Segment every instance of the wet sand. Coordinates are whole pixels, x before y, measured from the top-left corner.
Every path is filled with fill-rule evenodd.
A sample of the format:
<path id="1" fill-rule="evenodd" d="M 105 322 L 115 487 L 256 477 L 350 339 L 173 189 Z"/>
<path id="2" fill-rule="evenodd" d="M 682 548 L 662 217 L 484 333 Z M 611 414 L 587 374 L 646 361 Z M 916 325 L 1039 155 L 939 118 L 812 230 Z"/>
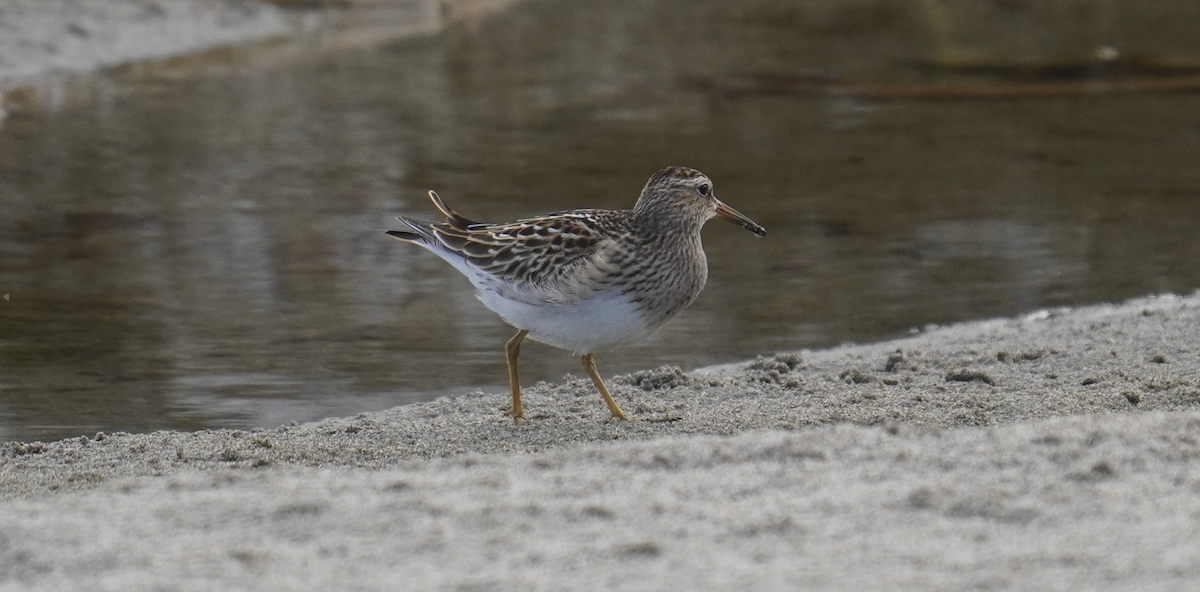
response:
<path id="1" fill-rule="evenodd" d="M 685 372 L 669 367 L 611 379 L 617 399 L 636 421 L 615 422 L 585 378 L 528 388 L 526 424 L 515 425 L 503 416 L 506 394 L 475 392 L 382 412 L 267 430 L 101 435 L 48 443 L 10 443 L 0 448 L 0 581 L 19 589 L 129 588 L 440 589 L 845 589 L 1184 589 L 1200 575 L 1200 293 L 934 328 L 901 340 L 779 355 L 733 366 Z"/>

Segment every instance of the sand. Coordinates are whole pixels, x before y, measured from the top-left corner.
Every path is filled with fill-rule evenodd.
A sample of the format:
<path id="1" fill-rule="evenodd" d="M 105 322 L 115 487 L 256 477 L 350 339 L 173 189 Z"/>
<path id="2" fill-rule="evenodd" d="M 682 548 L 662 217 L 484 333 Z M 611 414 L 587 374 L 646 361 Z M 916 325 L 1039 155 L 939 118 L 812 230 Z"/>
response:
<path id="1" fill-rule="evenodd" d="M 184 54 L 219 46 L 251 42 L 295 33 L 299 28 L 286 12 L 266 3 L 247 0 L 4 0 L 0 15 L 0 87 L 17 85 L 36 77 L 51 74 L 87 72 L 102 68 Z"/>
<path id="2" fill-rule="evenodd" d="M 614 421 L 584 378 L 530 387 L 525 402 L 530 420 L 518 426 L 503 416 L 506 394 L 475 392 L 381 412 L 265 430 L 99 435 L 49 443 L 8 443 L 0 454 L 0 589 L 536 590 L 647 589 L 1093 589 L 1181 590 L 1200 580 L 1200 292 L 928 329 L 901 340 L 771 356 L 732 366 L 691 371 L 663 368 L 611 379 L 617 399 L 636 421 Z"/>
<path id="3" fill-rule="evenodd" d="M 219 48 L 252 48 L 257 62 L 298 59 L 310 50 L 333 51 L 372 45 L 415 35 L 430 34 L 452 24 L 474 24 L 520 0 L 5 0 L 0 3 L 0 107 L 18 111 L 39 100 L 55 106 L 63 101 L 63 90 L 55 88 L 65 79 L 109 68 L 163 62 L 175 57 L 197 55 Z M 210 56 L 213 63 L 234 58 L 230 52 Z M 202 60 L 190 64 L 192 68 L 203 67 Z M 40 96 L 36 101 L 30 94 L 35 88 Z"/>

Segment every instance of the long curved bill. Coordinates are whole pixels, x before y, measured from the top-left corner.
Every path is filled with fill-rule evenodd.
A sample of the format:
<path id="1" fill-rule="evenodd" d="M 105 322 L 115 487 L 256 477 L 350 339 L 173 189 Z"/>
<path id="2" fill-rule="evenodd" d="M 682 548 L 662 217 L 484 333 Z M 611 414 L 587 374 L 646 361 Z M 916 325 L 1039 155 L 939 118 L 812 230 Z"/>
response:
<path id="1" fill-rule="evenodd" d="M 765 236 L 766 232 L 765 228 L 759 225 L 747 217 L 719 200 L 716 200 L 718 207 L 715 217 L 725 220 L 738 225 L 752 232 L 759 237 Z"/>

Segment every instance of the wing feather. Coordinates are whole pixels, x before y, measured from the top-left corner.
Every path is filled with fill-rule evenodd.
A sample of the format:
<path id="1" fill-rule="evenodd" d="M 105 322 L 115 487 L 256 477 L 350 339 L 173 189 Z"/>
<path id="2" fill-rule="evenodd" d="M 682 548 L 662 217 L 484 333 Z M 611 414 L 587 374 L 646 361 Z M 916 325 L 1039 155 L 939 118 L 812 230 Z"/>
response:
<path id="1" fill-rule="evenodd" d="M 555 213 L 503 224 L 486 224 L 473 221 L 450 209 L 435 191 L 428 193 L 434 204 L 445 217 L 445 222 L 437 223 L 398 218 L 413 230 L 389 232 L 396 238 L 421 244 L 447 258 L 459 258 L 479 273 L 464 271 L 477 286 L 484 286 L 509 298 L 531 303 L 554 302 L 568 303 L 583 299 L 611 277 L 615 271 L 612 261 L 621 257 L 619 244 L 610 237 L 620 232 L 621 219 L 604 210 L 579 210 Z"/>
<path id="2" fill-rule="evenodd" d="M 593 220 L 579 212 L 520 220 L 507 224 L 478 225 L 466 230 L 435 224 L 433 230 L 444 247 L 457 253 L 473 266 L 507 284 L 533 289 L 539 288 L 560 287 L 578 281 L 579 266 L 584 265 L 595 255 L 605 240 Z"/>

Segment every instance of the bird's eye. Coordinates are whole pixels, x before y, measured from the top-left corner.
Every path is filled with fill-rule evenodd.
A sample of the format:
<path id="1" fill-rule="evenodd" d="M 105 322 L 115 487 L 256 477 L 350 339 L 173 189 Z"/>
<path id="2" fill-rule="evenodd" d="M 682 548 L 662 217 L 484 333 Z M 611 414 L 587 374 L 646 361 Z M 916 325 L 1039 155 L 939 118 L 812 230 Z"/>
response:
<path id="1" fill-rule="evenodd" d="M 697 187 L 698 192 L 703 196 L 708 196 L 711 187 L 707 184 L 703 184 Z"/>

